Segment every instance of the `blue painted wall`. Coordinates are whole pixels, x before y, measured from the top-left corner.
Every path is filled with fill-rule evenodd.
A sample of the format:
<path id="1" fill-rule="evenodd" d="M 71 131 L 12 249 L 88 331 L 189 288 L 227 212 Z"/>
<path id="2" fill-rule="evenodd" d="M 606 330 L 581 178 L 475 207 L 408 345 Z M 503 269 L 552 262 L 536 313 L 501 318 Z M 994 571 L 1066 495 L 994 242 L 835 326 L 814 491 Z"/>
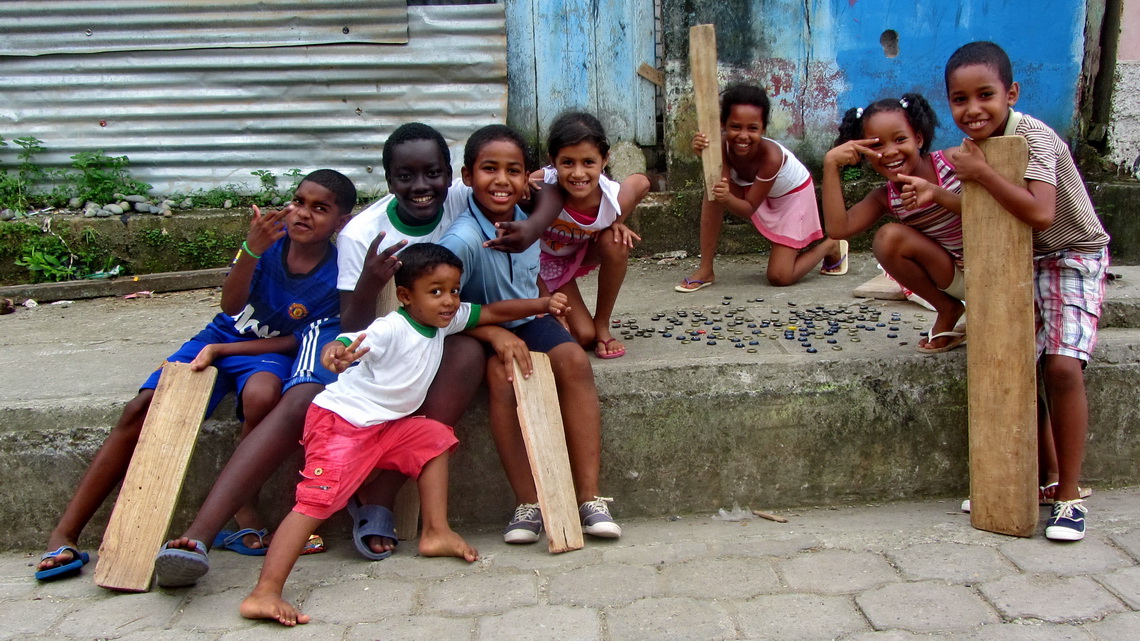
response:
<path id="1" fill-rule="evenodd" d="M 722 87 L 732 81 L 758 82 L 766 87 L 773 102 L 771 136 L 789 143 L 805 160 L 818 162 L 834 137 L 836 123 L 844 110 L 910 91 L 922 92 L 934 105 L 942 123 L 934 144 L 945 148 L 963 137 L 951 121 L 944 91 L 943 70 L 947 58 L 958 46 L 974 40 L 994 40 L 1012 56 L 1015 77 L 1023 88 L 1018 108 L 1047 122 L 1064 136 L 1074 124 L 1084 44 L 1085 3 L 1077 0 L 663 0 L 667 67 L 672 71 L 667 99 L 667 129 L 676 138 L 666 142 L 676 152 L 692 133 L 685 131 L 685 96 L 691 89 L 688 78 L 688 27 L 709 22 L 717 25 L 719 69 Z M 887 29 L 898 33 L 898 54 L 888 58 L 879 40 Z"/>

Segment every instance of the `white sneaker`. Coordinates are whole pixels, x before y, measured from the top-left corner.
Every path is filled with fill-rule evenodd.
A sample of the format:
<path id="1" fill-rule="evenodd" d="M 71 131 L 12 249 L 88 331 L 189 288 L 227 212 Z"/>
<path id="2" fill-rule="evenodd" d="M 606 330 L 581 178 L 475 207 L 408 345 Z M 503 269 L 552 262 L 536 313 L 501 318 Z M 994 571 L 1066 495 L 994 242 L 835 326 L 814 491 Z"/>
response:
<path id="1" fill-rule="evenodd" d="M 540 506 L 536 503 L 524 503 L 517 507 L 511 520 L 504 532 L 504 539 L 505 543 L 524 544 L 537 542 L 543 529 L 543 524 Z"/>
<path id="2" fill-rule="evenodd" d="M 608 504 L 614 499 L 595 496 L 593 501 L 588 501 L 580 505 L 579 511 L 584 533 L 601 538 L 619 538 L 621 534 L 621 528 L 614 521 L 609 511 Z"/>

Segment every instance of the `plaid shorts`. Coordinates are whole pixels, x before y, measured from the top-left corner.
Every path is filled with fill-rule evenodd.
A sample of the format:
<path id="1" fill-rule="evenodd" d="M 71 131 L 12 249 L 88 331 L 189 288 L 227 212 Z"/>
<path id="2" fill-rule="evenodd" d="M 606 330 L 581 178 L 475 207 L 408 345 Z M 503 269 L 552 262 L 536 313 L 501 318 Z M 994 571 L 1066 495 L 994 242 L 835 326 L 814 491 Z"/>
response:
<path id="1" fill-rule="evenodd" d="M 1096 332 L 1104 296 L 1109 259 L 1106 248 L 1094 253 L 1086 253 L 1064 250 L 1034 258 L 1034 285 L 1036 352 L 1038 359 L 1043 353 L 1068 356 L 1087 362 L 1096 344 Z"/>

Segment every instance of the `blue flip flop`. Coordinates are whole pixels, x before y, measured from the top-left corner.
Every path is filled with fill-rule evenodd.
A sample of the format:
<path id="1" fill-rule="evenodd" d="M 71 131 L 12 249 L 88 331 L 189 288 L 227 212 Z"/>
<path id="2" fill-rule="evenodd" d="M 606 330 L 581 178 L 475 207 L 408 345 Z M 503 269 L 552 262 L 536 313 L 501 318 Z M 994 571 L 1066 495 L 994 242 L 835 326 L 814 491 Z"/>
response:
<path id="1" fill-rule="evenodd" d="M 353 543 L 359 553 L 367 559 L 376 561 L 385 559 L 392 555 L 393 549 L 378 553 L 372 550 L 365 542 L 365 537 L 376 536 L 386 537 L 398 543 L 398 539 L 395 530 L 395 516 L 388 508 L 378 505 L 361 505 L 356 498 L 352 497 L 346 507 L 353 520 Z"/>
<path id="2" fill-rule="evenodd" d="M 247 528 L 236 531 L 223 530 L 218 533 L 213 542 L 213 548 L 230 550 L 246 556 L 263 556 L 267 554 L 267 547 L 264 542 L 264 538 L 268 533 L 267 529 L 256 530 L 252 528 Z M 262 543 L 262 548 L 251 548 L 244 544 L 243 539 L 245 535 L 256 535 Z"/>
<path id="3" fill-rule="evenodd" d="M 79 551 L 75 546 L 64 545 L 53 551 L 41 554 L 41 560 L 58 557 L 65 552 L 70 552 L 73 558 L 70 562 L 51 568 L 43 570 L 37 570 L 34 575 L 35 579 L 41 581 L 62 578 L 79 573 L 80 569 L 90 561 L 89 553 Z"/>
<path id="4" fill-rule="evenodd" d="M 156 583 L 162 587 L 183 587 L 192 585 L 209 571 L 209 561 L 205 546 L 201 541 L 190 540 L 196 546 L 194 550 L 178 548 L 170 548 L 165 543 L 155 557 L 155 575 Z"/>

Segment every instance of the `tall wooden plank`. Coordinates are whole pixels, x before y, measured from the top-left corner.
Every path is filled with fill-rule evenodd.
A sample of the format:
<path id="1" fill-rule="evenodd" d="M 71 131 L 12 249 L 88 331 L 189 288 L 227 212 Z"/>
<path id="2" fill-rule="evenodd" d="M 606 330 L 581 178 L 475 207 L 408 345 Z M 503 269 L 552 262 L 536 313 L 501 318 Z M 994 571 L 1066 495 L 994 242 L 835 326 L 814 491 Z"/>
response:
<path id="1" fill-rule="evenodd" d="M 621 140 L 638 142 L 644 144 L 655 144 L 656 127 L 654 110 L 655 87 L 638 76 L 638 68 L 644 62 L 655 63 L 652 10 L 652 2 L 630 2 L 623 0 L 599 0 L 593 34 L 595 52 L 606 52 L 605 61 L 596 68 L 597 110 L 595 114 L 602 120 L 611 143 Z M 650 131 L 653 137 L 646 142 L 643 135 Z"/>
<path id="2" fill-rule="evenodd" d="M 1032 246 L 1031 228 L 1004 210 L 980 184 L 963 180 L 963 221 L 966 288 L 969 313 L 967 354 L 971 524 L 978 529 L 1016 536 L 1031 536 L 1036 528 L 1038 514 L 1037 493 L 1036 397 Z M 990 165 L 1005 178 L 1023 187 L 1028 147 L 1021 136 L 991 138 L 980 143 Z"/>
<path id="3" fill-rule="evenodd" d="M 216 369 L 211 366 L 200 372 L 191 372 L 189 364 L 168 362 L 164 366 L 138 441 L 100 547 L 95 573 L 95 583 L 109 589 L 141 593 L 149 589 L 154 567 L 154 552 L 161 545 L 169 527 L 216 376 Z"/>
<path id="4" fill-rule="evenodd" d="M 694 25 L 690 30 L 690 64 L 697 117 L 698 130 L 708 137 L 709 145 L 701 154 L 707 199 L 713 200 L 713 187 L 720 181 L 722 174 L 722 150 L 718 84 L 716 38 L 714 24 Z"/>
<path id="5" fill-rule="evenodd" d="M 550 553 L 558 553 L 582 548 L 584 544 L 555 381 L 547 354 L 538 352 L 531 352 L 533 371 L 529 379 L 524 378 L 518 364 L 514 364 L 514 386 L 517 402 L 517 410 L 529 460 L 537 491 Z"/>

